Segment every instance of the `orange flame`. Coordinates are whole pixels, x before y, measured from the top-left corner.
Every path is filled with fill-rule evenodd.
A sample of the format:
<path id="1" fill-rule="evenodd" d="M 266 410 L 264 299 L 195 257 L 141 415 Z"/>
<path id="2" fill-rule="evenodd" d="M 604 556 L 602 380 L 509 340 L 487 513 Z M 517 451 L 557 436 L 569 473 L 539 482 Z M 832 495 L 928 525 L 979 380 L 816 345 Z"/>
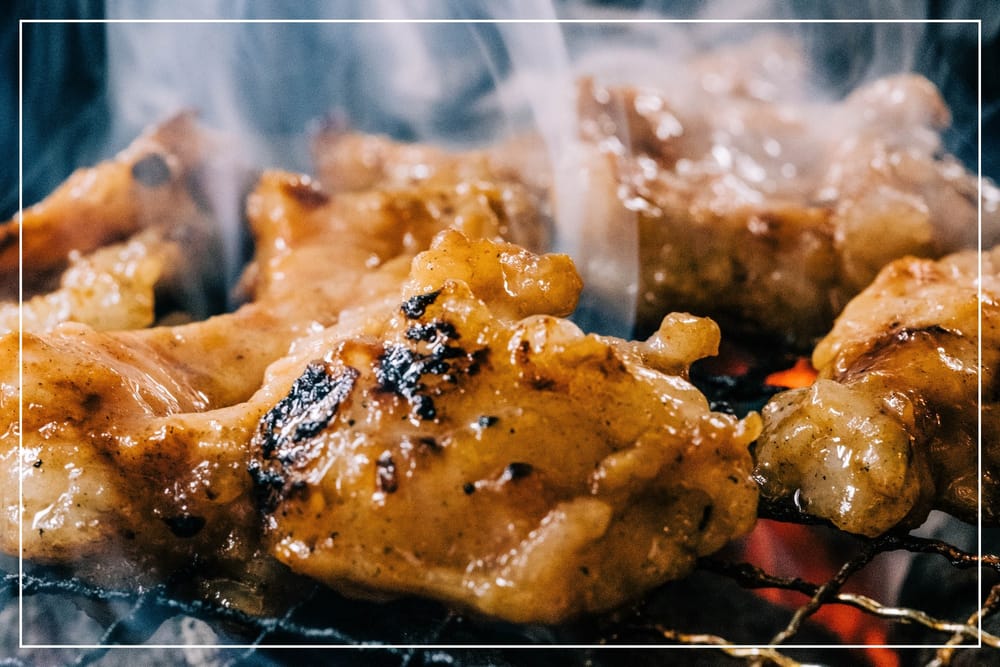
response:
<path id="1" fill-rule="evenodd" d="M 828 580 L 837 570 L 840 564 L 831 551 L 823 546 L 823 538 L 813 527 L 762 520 L 744 543 L 744 558 L 773 575 L 799 577 L 807 581 L 820 582 Z M 899 667 L 900 659 L 897 652 L 889 648 L 878 648 L 877 645 L 888 643 L 888 634 L 882 621 L 852 607 L 836 604 L 827 604 L 811 617 L 813 621 L 831 631 L 846 644 L 865 645 L 864 658 L 873 667 Z M 777 605 L 792 609 L 802 606 L 809 599 L 803 593 L 775 588 L 755 590 L 757 595 Z"/>
<path id="2" fill-rule="evenodd" d="M 791 388 L 798 388 L 810 386 L 814 382 L 818 375 L 807 357 L 799 357 L 793 367 L 788 369 L 776 372 L 769 375 L 765 378 L 765 383 L 772 386 Z"/>

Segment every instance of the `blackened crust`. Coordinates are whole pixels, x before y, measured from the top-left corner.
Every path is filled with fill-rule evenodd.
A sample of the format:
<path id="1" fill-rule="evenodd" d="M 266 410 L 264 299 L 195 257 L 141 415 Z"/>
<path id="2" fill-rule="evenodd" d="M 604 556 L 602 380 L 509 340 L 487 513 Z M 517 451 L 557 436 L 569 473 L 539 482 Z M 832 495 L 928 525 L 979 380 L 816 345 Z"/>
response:
<path id="1" fill-rule="evenodd" d="M 463 374 L 474 374 L 481 355 L 479 350 L 471 353 L 459 345 L 450 344 L 460 337 L 453 324 L 441 319 L 426 323 L 414 324 L 406 330 L 405 337 L 413 345 L 387 344 L 375 367 L 375 374 L 381 391 L 391 393 L 407 400 L 412 407 L 414 415 L 421 419 L 432 420 L 439 416 L 433 399 L 430 378 L 435 376 L 448 383 L 454 383 Z"/>
<path id="2" fill-rule="evenodd" d="M 425 294 L 417 295 L 403 302 L 401 306 L 401 310 L 406 317 L 410 319 L 416 319 L 423 316 L 427 307 L 433 303 L 439 295 L 441 291 L 434 291 Z"/>
<path id="3" fill-rule="evenodd" d="M 293 384 L 288 394 L 263 417 L 251 442 L 254 457 L 248 467 L 254 486 L 254 494 L 260 508 L 266 512 L 272 512 L 279 502 L 296 488 L 291 474 L 298 465 L 309 462 L 311 448 L 309 441 L 326 428 L 354 387 L 360 372 L 348 366 L 333 376 L 324 361 L 314 361 L 309 364 L 303 373 Z"/>

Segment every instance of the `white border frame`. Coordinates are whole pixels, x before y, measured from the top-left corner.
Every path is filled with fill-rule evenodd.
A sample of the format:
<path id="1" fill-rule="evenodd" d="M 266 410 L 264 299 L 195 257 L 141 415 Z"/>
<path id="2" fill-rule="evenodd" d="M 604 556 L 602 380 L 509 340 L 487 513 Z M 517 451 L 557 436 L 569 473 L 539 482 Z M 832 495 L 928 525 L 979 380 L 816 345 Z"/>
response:
<path id="1" fill-rule="evenodd" d="M 544 23 L 567 24 L 627 24 L 644 23 L 691 24 L 976 24 L 977 30 L 977 194 L 979 269 L 977 318 L 979 331 L 978 368 L 982 368 L 982 19 L 644 19 L 226 19 L 18 19 L 18 221 L 21 225 L 23 210 L 23 30 L 25 24 L 142 24 L 157 23 L 180 24 L 285 24 L 308 23 L 379 24 L 517 24 Z M 280 649 L 313 649 L 368 650 L 384 648 L 404 650 L 499 649 L 624 649 L 667 650 L 702 649 L 750 651 L 765 649 L 817 649 L 836 650 L 882 648 L 888 649 L 943 648 L 948 644 L 779 644 L 775 645 L 713 644 L 685 645 L 635 644 L 559 644 L 547 645 L 525 644 L 382 644 L 375 646 L 363 644 L 145 644 L 123 645 L 88 644 L 25 644 L 24 637 L 23 476 L 19 476 L 18 488 L 19 510 L 18 563 L 18 649 L 217 649 L 221 650 Z M 982 558 L 982 372 L 978 376 L 977 399 L 980 410 L 977 435 L 978 495 L 980 499 L 977 520 L 977 554 Z M 23 310 L 19 309 L 18 353 L 19 383 L 23 388 Z M 18 393 L 18 462 L 23 461 L 23 395 Z M 18 288 L 19 303 L 23 303 L 23 226 L 19 238 L 19 265 Z M 982 616 L 978 616 L 978 643 L 953 646 L 956 650 L 982 648 Z M 978 608 L 982 609 L 982 570 L 980 566 L 977 581 Z"/>

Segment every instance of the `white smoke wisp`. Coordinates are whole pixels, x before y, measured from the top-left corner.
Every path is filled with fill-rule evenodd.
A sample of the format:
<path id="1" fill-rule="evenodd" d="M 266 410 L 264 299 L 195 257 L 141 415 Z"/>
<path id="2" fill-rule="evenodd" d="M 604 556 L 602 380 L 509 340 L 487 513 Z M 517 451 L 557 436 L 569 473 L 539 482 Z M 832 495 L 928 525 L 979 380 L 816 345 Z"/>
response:
<path id="1" fill-rule="evenodd" d="M 789 79 L 793 87 L 772 91 L 777 99 L 833 100 L 876 76 L 912 69 L 926 29 L 922 23 L 854 24 L 753 24 L 744 20 L 812 18 L 806 10 L 781 3 L 714 2 L 702 5 L 686 18 L 724 21 L 703 23 L 643 22 L 669 16 L 653 2 L 627 9 L 598 9 L 579 3 L 425 1 L 403 5 L 387 0 L 330 4 L 282 2 L 267 4 L 213 0 L 152 5 L 134 0 L 108 0 L 107 13 L 110 18 L 226 20 L 319 19 L 378 20 L 382 23 L 126 23 L 108 25 L 108 87 L 115 139 L 120 145 L 150 124 L 179 109 L 195 108 L 207 124 L 229 133 L 244 165 L 310 171 L 307 128 L 333 112 L 355 130 L 457 148 L 488 145 L 523 132 L 535 132 L 544 142 L 551 163 L 557 249 L 573 255 L 587 285 L 577 317 L 585 329 L 626 336 L 632 332 L 638 286 L 638 235 L 635 214 L 610 204 L 618 197 L 607 160 L 578 140 L 575 80 L 590 75 L 604 83 L 638 84 L 665 91 L 680 103 L 697 84 L 685 70 L 685 62 L 695 54 L 774 31 L 799 40 L 817 67 L 810 77 Z M 224 211 L 227 272 L 231 280 L 240 267 L 240 211 L 240 180 L 234 177 L 216 187 L 217 210 Z M 909 4 L 892 2 L 848 9 L 834 3 L 814 10 L 834 19 L 853 15 L 922 19 Z M 597 18 L 597 23 L 559 23 L 566 18 Z M 601 19 L 627 19 L 625 23 L 600 23 Z M 462 23 L 469 19 L 486 19 L 494 23 Z"/>
<path id="2" fill-rule="evenodd" d="M 389 21 L 382 23 L 116 23 L 108 26 L 108 84 L 114 135 L 119 142 L 178 109 L 194 108 L 206 124 L 230 134 L 243 164 L 310 171 L 307 127 L 333 111 L 354 129 L 456 147 L 486 144 L 532 130 L 544 140 L 553 169 L 558 248 L 575 256 L 587 283 L 583 312 L 600 313 L 593 326 L 626 336 L 632 329 L 633 307 L 619 295 L 635 288 L 637 242 L 631 220 L 609 234 L 588 213 L 594 187 L 592 170 L 576 141 L 573 71 L 556 12 L 551 5 L 512 0 L 500 3 L 418 3 L 405 7 L 381 1 L 353 10 L 349 17 Z M 223 221 L 228 279 L 238 273 L 240 212 L 238 176 L 217 178 L 212 190 L 215 207 Z M 265 19 L 250 3 L 227 4 L 211 1 L 183 7 L 186 20 Z M 180 15 L 176 7 L 112 0 L 107 9 L 114 18 L 173 19 Z M 422 23 L 417 21 L 446 17 L 462 19 L 484 16 L 498 23 Z M 506 22 L 525 18 L 537 19 L 538 23 Z M 301 8 L 283 18 L 302 16 Z"/>

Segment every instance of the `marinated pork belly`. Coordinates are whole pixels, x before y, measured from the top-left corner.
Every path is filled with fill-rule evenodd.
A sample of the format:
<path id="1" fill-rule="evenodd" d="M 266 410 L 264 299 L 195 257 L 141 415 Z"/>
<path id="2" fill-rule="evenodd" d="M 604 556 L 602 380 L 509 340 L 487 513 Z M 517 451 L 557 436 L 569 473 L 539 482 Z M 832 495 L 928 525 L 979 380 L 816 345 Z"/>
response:
<path id="1" fill-rule="evenodd" d="M 424 594 L 506 620 L 555 622 L 573 614 L 612 608 L 662 582 L 688 573 L 697 559 L 749 530 L 755 521 L 756 500 L 747 447 L 759 428 L 756 415 L 744 421 L 710 411 L 705 397 L 682 377 L 693 360 L 715 352 L 720 332 L 709 320 L 677 315 L 666 318 L 660 330 L 645 344 L 586 335 L 558 316 L 571 312 L 581 285 L 567 257 L 537 257 L 513 245 L 468 240 L 457 232 L 444 232 L 428 252 L 418 256 L 397 307 L 342 323 L 296 345 L 294 354 L 269 368 L 267 388 L 285 387 L 254 432 L 251 469 L 272 553 L 290 568 L 351 594 Z"/>
<path id="2" fill-rule="evenodd" d="M 897 526 L 909 528 L 922 522 L 931 508 L 941 509 L 968 521 L 975 521 L 980 504 L 978 494 L 977 440 L 980 416 L 982 421 L 982 508 L 984 520 L 995 524 L 1000 518 L 1000 421 L 997 388 L 1000 353 L 1000 249 L 982 254 L 982 339 L 977 320 L 978 253 L 970 251 L 949 256 L 937 262 L 913 258 L 900 259 L 884 269 L 872 285 L 851 302 L 812 355 L 820 378 L 810 387 L 778 394 L 763 410 L 765 428 L 756 446 L 756 473 L 766 497 L 793 499 L 805 513 L 828 519 L 841 529 L 874 537 Z M 979 380 L 982 384 L 982 409 L 977 399 Z"/>

